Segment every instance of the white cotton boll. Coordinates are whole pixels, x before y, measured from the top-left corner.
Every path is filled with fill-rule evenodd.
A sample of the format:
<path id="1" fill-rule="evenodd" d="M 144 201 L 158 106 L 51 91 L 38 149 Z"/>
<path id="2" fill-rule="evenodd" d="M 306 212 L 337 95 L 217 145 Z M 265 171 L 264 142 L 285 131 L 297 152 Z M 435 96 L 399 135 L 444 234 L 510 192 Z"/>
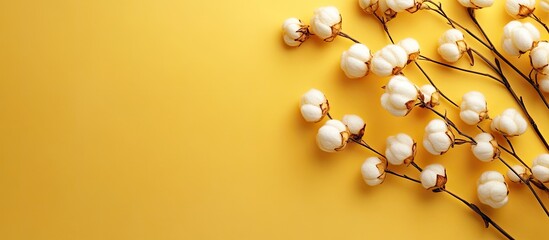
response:
<path id="1" fill-rule="evenodd" d="M 340 66 L 343 71 L 348 78 L 360 78 L 365 76 L 369 73 L 370 67 L 369 67 L 372 56 L 370 50 L 367 46 L 362 44 L 356 43 L 351 46 L 348 50 L 343 52 L 341 58 L 341 62 Z"/>
<path id="2" fill-rule="evenodd" d="M 549 75 L 540 75 L 538 79 L 539 86 L 541 91 L 548 93 L 549 93 Z"/>
<path id="3" fill-rule="evenodd" d="M 515 18 L 524 18 L 530 15 L 534 10 L 536 1 L 534 0 L 506 0 L 506 3 L 505 8 L 507 13 L 511 16 Z"/>
<path id="4" fill-rule="evenodd" d="M 420 48 L 419 44 L 416 39 L 411 38 L 407 38 L 398 42 L 397 45 L 401 47 L 405 50 L 408 55 L 408 59 L 407 63 L 414 61 L 419 57 L 420 53 Z"/>
<path id="5" fill-rule="evenodd" d="M 461 5 L 465 7 L 470 8 L 478 9 L 492 6 L 494 2 L 494 0 L 458 0 L 458 1 Z"/>
<path id="6" fill-rule="evenodd" d="M 372 72 L 378 76 L 383 77 L 399 74 L 406 65 L 408 60 L 408 55 L 405 49 L 400 46 L 391 44 L 386 46 L 374 54 L 371 62 Z"/>
<path id="7" fill-rule="evenodd" d="M 491 127 L 492 131 L 496 131 L 500 133 L 505 136 L 509 137 L 522 135 L 526 131 L 527 125 L 526 121 L 518 111 L 512 108 L 508 108 L 501 115 L 497 116 L 492 120 Z"/>
<path id="8" fill-rule="evenodd" d="M 379 1 L 377 0 L 358 0 L 360 8 L 365 12 L 368 14 L 374 14 L 374 12 L 378 9 L 379 5 Z"/>
<path id="9" fill-rule="evenodd" d="M 332 42 L 341 30 L 341 23 L 342 21 L 341 16 L 337 8 L 332 6 L 327 7 L 321 7 L 315 10 L 313 16 L 311 20 L 311 30 L 314 34 L 322 39 L 327 42 Z"/>
<path id="10" fill-rule="evenodd" d="M 350 133 L 348 129 L 341 121 L 337 120 L 329 120 L 318 130 L 317 137 L 317 144 L 322 151 L 329 152 L 334 152 L 339 151 L 344 149 L 347 143 Z"/>
<path id="11" fill-rule="evenodd" d="M 384 180 L 386 175 L 385 171 L 387 164 L 387 163 L 376 157 L 371 157 L 367 159 L 366 159 L 364 163 L 362 164 L 361 171 L 363 179 L 369 186 L 375 186 L 381 184 Z"/>
<path id="12" fill-rule="evenodd" d="M 547 42 L 539 42 L 537 46 L 532 49 L 529 56 L 530 56 L 530 61 L 533 68 L 538 72 L 545 75 L 549 74 L 549 43 Z"/>
<path id="13" fill-rule="evenodd" d="M 464 36 L 462 32 L 456 29 L 451 29 L 444 32 L 443 34 L 439 39 L 439 46 L 437 51 L 442 58 L 446 61 L 452 63 L 457 62 L 463 55 L 468 49 L 467 45 L 464 39 Z"/>
<path id="14" fill-rule="evenodd" d="M 447 180 L 446 171 L 444 167 L 440 164 L 431 164 L 427 166 L 426 166 L 421 173 L 420 176 L 421 183 L 424 188 L 428 190 L 440 188 L 443 189 Z"/>
<path id="15" fill-rule="evenodd" d="M 542 11 L 547 12 L 549 12 L 549 0 L 540 0 L 540 6 L 542 10 Z"/>
<path id="16" fill-rule="evenodd" d="M 381 106 L 395 116 L 406 116 L 413 108 L 418 97 L 418 91 L 417 87 L 413 84 L 405 77 L 401 75 L 396 75 L 398 76 L 393 76 L 385 87 L 385 93 L 381 97 Z"/>
<path id="17" fill-rule="evenodd" d="M 522 178 L 526 180 L 530 177 L 529 176 L 525 167 L 521 165 L 515 165 L 511 167 L 515 172 L 513 172 L 510 168 L 507 172 L 507 176 L 509 180 L 515 183 L 521 183 L 521 179 L 519 178 Z M 514 173 L 516 172 L 517 174 Z"/>
<path id="18" fill-rule="evenodd" d="M 471 125 L 475 125 L 488 117 L 487 103 L 483 94 L 474 90 L 463 95 L 462 100 L 460 107 L 460 117 L 466 124 Z"/>
<path id="19" fill-rule="evenodd" d="M 387 4 L 388 7 L 397 13 L 405 11 L 414 12 L 418 10 L 418 4 L 422 4 L 414 0 L 386 0 Z"/>
<path id="20" fill-rule="evenodd" d="M 296 47 L 301 45 L 305 41 L 309 38 L 310 34 L 307 25 L 302 24 L 301 20 L 294 18 L 290 18 L 284 21 L 282 28 L 283 28 L 283 39 L 285 43 L 289 46 Z"/>
<path id="21" fill-rule="evenodd" d="M 518 56 L 530 50 L 534 47 L 535 43 L 539 41 L 540 37 L 539 29 L 538 31 L 530 22 L 522 23 L 516 20 L 513 20 L 504 26 L 503 47 L 504 51 L 511 55 Z"/>
<path id="22" fill-rule="evenodd" d="M 499 208 L 505 205 L 508 201 L 508 194 L 509 190 L 507 185 L 504 180 L 504 176 L 498 172 L 494 171 L 487 171 L 482 174 L 478 182 L 477 190 L 477 194 L 479 199 L 481 203 L 491 206 L 493 208 Z"/>
<path id="23" fill-rule="evenodd" d="M 474 137 L 476 144 L 471 145 L 472 152 L 477 159 L 483 162 L 490 162 L 496 158 L 500 155 L 500 151 L 498 147 L 498 143 L 491 134 L 487 133 L 481 133 Z"/>
<path id="24" fill-rule="evenodd" d="M 532 173 L 535 178 L 544 183 L 549 182 L 549 154 L 540 154 L 533 162 Z"/>
<path id="25" fill-rule="evenodd" d="M 422 103 L 430 107 L 434 107 L 438 105 L 439 105 L 439 94 L 435 87 L 429 84 L 421 86 L 420 89 L 420 93 L 422 94 L 423 98 Z"/>
<path id="26" fill-rule="evenodd" d="M 351 138 L 356 140 L 360 140 L 364 134 L 365 129 L 366 125 L 363 119 L 357 115 L 352 114 L 348 114 L 343 116 L 342 121 L 348 128 L 351 134 Z"/>
<path id="27" fill-rule="evenodd" d="M 302 96 L 301 101 L 301 113 L 304 119 L 308 122 L 318 122 L 323 119 L 324 116 L 326 116 L 329 110 L 329 105 L 328 101 L 325 96 L 322 92 L 316 89 L 311 89 Z"/>
<path id="28" fill-rule="evenodd" d="M 387 145 L 386 149 L 385 154 L 389 163 L 393 165 L 399 165 L 403 164 L 403 163 L 407 165 L 413 162 L 416 152 L 416 144 L 414 140 L 408 135 L 403 133 L 400 133 L 395 136 L 389 136 L 386 141 Z"/>
<path id="29" fill-rule="evenodd" d="M 423 140 L 423 145 L 426 150 L 430 153 L 434 155 L 441 155 L 448 151 L 451 146 L 452 148 L 454 141 L 454 135 L 447 125 L 443 120 L 437 119 L 433 119 L 435 120 L 431 120 L 425 128 L 425 132 Z"/>

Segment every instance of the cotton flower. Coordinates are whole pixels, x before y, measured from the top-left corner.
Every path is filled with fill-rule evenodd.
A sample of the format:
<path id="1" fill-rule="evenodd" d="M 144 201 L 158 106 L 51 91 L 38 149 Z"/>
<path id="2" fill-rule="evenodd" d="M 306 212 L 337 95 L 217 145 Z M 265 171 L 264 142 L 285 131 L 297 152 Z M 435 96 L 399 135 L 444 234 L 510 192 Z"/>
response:
<path id="1" fill-rule="evenodd" d="M 510 181 L 517 183 L 521 183 L 521 178 L 527 180 L 530 178 L 530 175 L 525 167 L 521 165 L 515 165 L 511 167 L 513 170 L 509 169 L 507 172 L 507 176 Z M 514 169 L 515 172 L 513 172 Z M 516 172 L 517 174 L 514 173 Z"/>
<path id="2" fill-rule="evenodd" d="M 534 11 L 536 2 L 535 0 L 506 0 L 506 3 L 505 8 L 507 13 L 511 16 L 515 18 L 524 18 L 530 15 Z"/>
<path id="3" fill-rule="evenodd" d="M 387 162 L 383 160 L 376 157 L 371 157 L 367 159 L 366 159 L 364 163 L 362 164 L 361 171 L 363 179 L 369 186 L 375 186 L 380 184 L 384 181 L 386 174 L 385 170 L 387 166 Z"/>
<path id="4" fill-rule="evenodd" d="M 329 120 L 318 130 L 317 137 L 317 143 L 320 149 L 326 152 L 333 152 L 340 151 L 344 149 L 348 141 L 350 134 L 349 129 L 341 121 L 337 120 Z"/>
<path id="5" fill-rule="evenodd" d="M 489 162 L 499 157 L 500 153 L 497 142 L 491 134 L 487 133 L 481 133 L 474 137 L 476 144 L 471 145 L 472 151 L 475 157 L 481 161 L 485 162 Z"/>
<path id="6" fill-rule="evenodd" d="M 492 6 L 494 2 L 494 0 L 458 0 L 458 1 L 461 5 L 465 7 L 470 8 L 478 9 Z"/>
<path id="7" fill-rule="evenodd" d="M 439 189 L 444 189 L 447 181 L 446 171 L 444 167 L 445 166 L 443 166 L 439 164 L 429 164 L 431 165 L 426 166 L 421 173 L 420 176 L 421 183 L 424 188 L 428 190 Z"/>
<path id="8" fill-rule="evenodd" d="M 348 115 L 344 115 L 342 119 L 342 123 L 346 125 L 348 128 L 350 132 L 350 138 L 356 140 L 360 140 L 364 134 L 365 129 L 366 125 L 362 118 L 356 115 L 352 114 L 346 114 Z"/>
<path id="9" fill-rule="evenodd" d="M 549 74 L 549 43 L 547 42 L 539 42 L 536 47 L 533 48 L 530 53 L 530 61 L 532 66 L 537 72 L 545 75 Z"/>
<path id="10" fill-rule="evenodd" d="M 429 107 L 434 107 L 440 104 L 439 99 L 440 94 L 439 93 L 433 85 L 428 84 L 421 87 L 420 88 L 420 94 L 421 92 L 420 98 L 423 104 L 424 104 Z"/>
<path id="11" fill-rule="evenodd" d="M 311 89 L 302 96 L 301 103 L 301 113 L 304 119 L 308 122 L 318 122 L 323 119 L 324 115 L 325 117 L 330 109 L 328 101 L 325 96 L 322 92 L 316 89 Z"/>
<path id="12" fill-rule="evenodd" d="M 544 183 L 549 182 L 549 154 L 540 154 L 535 160 L 534 158 L 532 169 L 532 173 L 535 178 Z"/>
<path id="13" fill-rule="evenodd" d="M 309 30 L 307 25 L 302 24 L 301 20 L 294 18 L 289 18 L 284 22 L 282 27 L 283 29 L 283 38 L 285 43 L 289 46 L 294 47 L 299 46 L 308 39 L 310 35 Z"/>
<path id="14" fill-rule="evenodd" d="M 406 66 L 408 59 L 408 55 L 405 49 L 400 46 L 391 44 L 386 46 L 374 54 L 372 61 L 372 72 L 380 77 L 384 77 L 392 75 L 396 75 L 400 73 L 402 69 Z"/>
<path id="15" fill-rule="evenodd" d="M 437 50 L 439 54 L 445 61 L 453 63 L 458 61 L 463 55 L 465 53 L 468 51 L 468 47 L 464 39 L 464 36 L 462 32 L 456 29 L 450 29 L 443 33 L 443 34 L 439 40 L 439 46 Z"/>
<path id="16" fill-rule="evenodd" d="M 438 119 L 433 119 L 435 120 L 431 120 L 425 128 L 425 132 L 423 140 L 423 145 L 426 150 L 430 153 L 434 155 L 441 155 L 448 151 L 451 146 L 452 148 L 454 141 L 455 137 L 452 131 L 448 127 L 446 123 L 442 120 Z"/>
<path id="17" fill-rule="evenodd" d="M 477 194 L 479 199 L 481 203 L 486 204 L 494 208 L 499 208 L 505 205 L 508 201 L 508 194 L 509 192 L 508 187 L 504 180 L 504 176 L 498 172 L 494 171 L 487 171 L 482 174 L 478 182 L 477 190 Z"/>
<path id="18" fill-rule="evenodd" d="M 372 55 L 368 47 L 360 43 L 356 43 L 351 46 L 348 50 L 343 52 L 341 58 L 341 62 L 340 66 L 343 71 L 348 78 L 360 78 L 365 76 L 369 73 L 370 69 L 370 62 Z"/>
<path id="19" fill-rule="evenodd" d="M 413 13 L 419 10 L 420 7 L 422 3 L 422 0 L 386 0 L 387 4 L 388 7 L 398 13 L 399 12 L 407 11 Z"/>
<path id="20" fill-rule="evenodd" d="M 539 86 L 541 91 L 548 93 L 549 93 L 549 75 L 540 75 L 538 79 Z"/>
<path id="21" fill-rule="evenodd" d="M 387 145 L 386 149 L 385 154 L 389 163 L 393 165 L 399 165 L 403 164 L 409 165 L 414 160 L 416 152 L 416 144 L 414 140 L 408 135 L 403 133 L 400 133 L 395 136 L 389 136 L 386 141 Z"/>
<path id="22" fill-rule="evenodd" d="M 379 5 L 379 10 L 385 17 L 385 21 L 388 21 L 397 16 L 397 12 L 390 8 L 389 7 L 387 4 L 387 0 L 380 0 L 378 1 Z"/>
<path id="23" fill-rule="evenodd" d="M 462 100 L 460 107 L 460 117 L 466 124 L 471 125 L 475 125 L 488 118 L 488 114 L 487 105 L 484 95 L 481 93 L 476 91 L 472 91 L 463 95 Z"/>
<path id="24" fill-rule="evenodd" d="M 377 9 L 378 9 L 379 5 L 379 1 L 377 0 L 358 0 L 360 8 L 366 13 L 369 14 L 374 14 Z"/>
<path id="25" fill-rule="evenodd" d="M 416 60 L 419 57 L 420 53 L 420 49 L 419 44 L 416 39 L 410 38 L 405 38 L 397 43 L 397 45 L 401 47 L 405 50 L 408 55 L 408 59 L 407 64 L 411 62 Z"/>
<path id="26" fill-rule="evenodd" d="M 418 97 L 418 91 L 417 87 L 413 84 L 405 77 L 401 75 L 396 75 L 398 76 L 393 76 L 385 87 L 385 93 L 381 97 L 381 106 L 395 116 L 404 116 L 408 114 L 413 108 Z"/>
<path id="27" fill-rule="evenodd" d="M 511 137 L 512 136 L 517 136 L 522 134 L 526 131 L 527 123 L 520 113 L 518 113 L 514 108 L 510 108 L 505 110 L 502 114 L 496 117 L 492 120 L 491 127 L 492 131 L 496 131 L 500 133 L 505 136 Z"/>
<path id="28" fill-rule="evenodd" d="M 311 20 L 311 29 L 313 33 L 322 39 L 327 42 L 333 41 L 340 31 L 341 27 L 342 19 L 338 9 L 332 6 L 326 7 L 321 7 L 315 10 L 313 16 Z"/>
<path id="29" fill-rule="evenodd" d="M 528 22 L 522 23 L 516 20 L 513 20 L 504 27 L 503 46 L 504 51 L 510 55 L 518 56 L 531 50 L 540 39 L 540 34 L 538 30 L 535 26 Z"/>
<path id="30" fill-rule="evenodd" d="M 549 0 L 540 0 L 540 5 L 541 9 L 545 12 L 549 12 Z"/>

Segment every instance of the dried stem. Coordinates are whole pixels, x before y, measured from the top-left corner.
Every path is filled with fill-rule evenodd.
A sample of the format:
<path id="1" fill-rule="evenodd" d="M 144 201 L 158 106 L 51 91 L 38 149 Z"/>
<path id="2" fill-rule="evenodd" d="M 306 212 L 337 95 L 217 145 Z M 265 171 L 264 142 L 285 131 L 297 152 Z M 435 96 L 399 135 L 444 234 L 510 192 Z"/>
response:
<path id="1" fill-rule="evenodd" d="M 428 106 L 424 106 L 424 108 L 426 108 L 440 117 L 450 126 L 456 130 L 461 136 L 468 138 L 471 142 L 472 144 L 476 144 L 476 141 L 470 136 L 463 132 L 456 126 L 454 122 L 449 119 L 446 115 L 439 112 L 433 108 Z"/>
<path id="2" fill-rule="evenodd" d="M 422 183 L 418 180 L 410 177 L 406 175 L 400 174 L 399 174 L 388 169 L 385 169 L 385 172 L 401 178 L 409 180 L 416 183 L 420 183 L 420 184 Z"/>
<path id="3" fill-rule="evenodd" d="M 485 226 L 488 227 L 490 223 L 494 228 L 495 228 L 508 239 L 515 239 L 501 227 L 497 224 L 489 217 L 485 214 L 474 204 L 467 201 L 455 194 L 446 189 L 440 189 L 443 191 L 447 193 L 458 200 L 463 203 L 476 213 L 481 216 L 484 222 L 485 222 Z"/>
<path id="4" fill-rule="evenodd" d="M 346 34 L 342 32 L 338 32 L 338 35 L 342 37 L 346 38 L 354 42 L 355 43 L 360 43 L 359 41 L 353 38 L 347 34 Z"/>
<path id="5" fill-rule="evenodd" d="M 428 75 L 425 71 L 420 65 L 417 61 L 414 61 L 415 64 L 422 73 L 433 87 L 439 92 L 442 97 L 454 106 L 458 108 L 459 108 L 459 105 L 458 105 L 448 97 L 441 91 L 440 90 Z"/>
<path id="6" fill-rule="evenodd" d="M 350 139 L 354 142 L 362 146 L 375 153 L 381 157 L 385 159 L 386 159 L 386 156 L 379 152 L 373 148 L 363 140 L 362 139 L 360 140 Z"/>
<path id="7" fill-rule="evenodd" d="M 533 19 L 538 23 L 543 26 L 543 27 L 549 34 L 549 29 L 547 25 L 537 16 L 532 12 L 528 17 L 532 18 Z"/>
<path id="8" fill-rule="evenodd" d="M 420 55 L 419 60 L 423 60 L 427 61 L 440 65 L 453 69 L 461 71 L 478 75 L 490 78 L 500 83 L 502 83 L 502 81 L 498 78 L 497 78 L 492 75 L 486 73 L 470 70 L 458 67 L 445 63 L 432 59 L 423 55 Z"/>

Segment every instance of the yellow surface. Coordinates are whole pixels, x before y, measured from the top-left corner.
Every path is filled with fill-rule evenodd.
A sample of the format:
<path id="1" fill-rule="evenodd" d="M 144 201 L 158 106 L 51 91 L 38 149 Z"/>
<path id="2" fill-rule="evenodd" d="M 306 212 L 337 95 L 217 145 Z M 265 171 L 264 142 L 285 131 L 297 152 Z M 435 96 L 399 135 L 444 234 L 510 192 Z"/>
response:
<path id="1" fill-rule="evenodd" d="M 316 7 L 327 5 L 336 5 L 343 14 L 343 30 L 376 50 L 389 42 L 374 19 L 361 13 L 355 1 L 186 1 L 163 0 L 75 1 L 3 1 L 0 6 L 0 239 L 394 239 L 411 238 L 434 239 L 495 239 L 501 236 L 492 228 L 484 230 L 480 219 L 464 206 L 447 195 L 425 191 L 418 185 L 391 176 L 379 187 L 368 187 L 362 182 L 359 169 L 364 159 L 372 154 L 355 145 L 338 154 L 325 154 L 317 149 L 314 138 L 319 124 L 306 124 L 299 115 L 298 104 L 301 94 L 313 87 L 323 90 L 330 100 L 333 116 L 340 117 L 345 113 L 359 113 L 368 123 L 366 140 L 377 149 L 384 149 L 386 136 L 405 131 L 421 142 L 423 126 L 435 115 L 417 109 L 407 118 L 394 118 L 379 106 L 380 87 L 388 80 L 370 76 L 361 80 L 347 80 L 339 68 L 339 55 L 352 44 L 341 37 L 329 45 L 313 38 L 297 49 L 286 48 L 281 39 L 280 25 L 288 17 L 295 16 L 307 21 Z M 546 232 L 549 221 L 526 188 L 511 184 L 510 203 L 498 211 L 481 206 L 498 223 L 519 239 L 536 239 Z M 475 182 L 483 170 L 505 170 L 499 162 L 484 164 L 473 159 L 468 146 L 459 146 L 441 157 L 432 157 L 420 146 L 417 162 L 423 166 L 433 162 L 443 163 L 448 169 L 448 188 L 477 204 Z M 501 86 L 488 80 L 422 63 L 443 90 L 455 100 L 468 90 L 482 90 L 487 97 L 492 116 L 515 105 Z M 431 13 L 423 12 L 412 15 L 402 14 L 388 24 L 395 38 L 414 37 L 420 41 L 423 54 L 435 57 L 436 40 L 446 27 L 440 18 Z M 511 19 L 503 11 L 503 1 L 477 14 L 498 44 L 504 23 Z M 549 135 L 548 115 L 533 93 L 514 75 L 513 82 L 530 104 L 545 134 Z M 514 140 L 521 155 L 529 162 L 544 150 L 530 129 L 527 134 Z M 455 1 L 444 1 L 452 16 L 466 20 L 466 15 Z M 404 72 L 419 85 L 426 82 L 414 66 Z M 456 110 L 445 103 L 439 109 L 448 109 L 450 117 L 456 118 Z M 394 168 L 417 178 L 413 169 Z M 526 70 L 528 58 L 524 56 L 519 65 Z M 467 68 L 467 59 L 462 59 L 459 64 Z M 465 128 L 471 134 L 478 132 L 473 128 Z"/>

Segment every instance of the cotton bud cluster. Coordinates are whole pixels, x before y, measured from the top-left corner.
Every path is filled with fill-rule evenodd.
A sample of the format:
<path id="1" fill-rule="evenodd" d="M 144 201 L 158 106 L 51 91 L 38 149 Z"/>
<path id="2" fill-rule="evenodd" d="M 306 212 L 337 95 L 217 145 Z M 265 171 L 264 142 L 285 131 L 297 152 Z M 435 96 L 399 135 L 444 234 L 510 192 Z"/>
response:
<path id="1" fill-rule="evenodd" d="M 513 169 L 511 170 L 510 168 L 507 172 L 507 176 L 509 180 L 515 183 L 520 183 L 522 182 L 521 178 L 525 180 L 529 180 L 531 176 L 531 175 L 525 167 L 521 165 L 515 165 L 511 167 Z"/>
<path id="2" fill-rule="evenodd" d="M 358 0 L 360 8 L 366 13 L 369 14 L 374 14 L 375 12 L 379 7 L 379 0 Z"/>
<path id="3" fill-rule="evenodd" d="M 446 123 L 442 120 L 438 119 L 433 119 L 435 120 L 431 120 L 425 128 L 425 132 L 423 140 L 423 145 L 426 150 L 430 153 L 434 155 L 441 155 L 448 151 L 454 144 L 455 136 L 451 130 Z"/>
<path id="4" fill-rule="evenodd" d="M 338 120 L 329 120 L 318 130 L 317 137 L 317 144 L 322 151 L 329 152 L 335 152 L 343 150 L 346 146 L 348 141 L 351 134 L 347 126 Z"/>
<path id="5" fill-rule="evenodd" d="M 400 74 L 402 70 L 406 65 L 408 61 L 408 54 L 405 49 L 398 45 L 390 44 L 378 51 L 373 55 L 372 62 L 372 72 L 378 76 L 383 77 Z"/>
<path id="6" fill-rule="evenodd" d="M 343 71 L 348 78 L 361 78 L 365 76 L 369 73 L 370 69 L 370 63 L 372 56 L 370 49 L 365 45 L 358 43 L 351 46 L 348 50 L 342 53 L 340 66 Z"/>
<path id="7" fill-rule="evenodd" d="M 300 109 L 303 117 L 307 122 L 318 122 L 322 120 L 328 113 L 330 108 L 328 101 L 325 96 L 322 92 L 316 89 L 311 89 L 302 96 L 301 101 L 301 105 Z"/>
<path id="8" fill-rule="evenodd" d="M 436 106 L 440 104 L 439 100 L 440 94 L 435 87 L 429 84 L 425 85 L 424 85 L 419 89 L 420 93 L 419 97 L 423 105 L 424 105 L 431 108 Z"/>
<path id="9" fill-rule="evenodd" d="M 508 195 L 509 191 L 503 175 L 498 172 L 494 171 L 487 171 L 482 174 L 478 182 L 477 190 L 477 194 L 479 199 L 481 203 L 491 206 L 493 208 L 499 208 L 505 205 L 508 201 Z"/>
<path id="10" fill-rule="evenodd" d="M 532 66 L 539 74 L 548 75 L 549 73 L 549 43 L 547 42 L 539 42 L 536 47 L 535 47 L 531 50 L 529 55 L 530 59 L 530 62 Z"/>
<path id="11" fill-rule="evenodd" d="M 545 183 L 549 182 L 549 154 L 541 154 L 533 161 L 532 172 L 533 176 L 540 181 Z"/>
<path id="12" fill-rule="evenodd" d="M 529 51 L 534 48 L 540 39 L 540 34 L 538 30 L 535 26 L 528 22 L 522 23 L 516 20 L 513 20 L 507 24 L 504 28 L 503 43 L 503 48 L 506 53 L 510 55 L 518 56 Z"/>
<path id="13" fill-rule="evenodd" d="M 377 157 L 371 157 L 367 159 L 366 159 L 364 163 L 362 164 L 361 171 L 363 179 L 369 186 L 375 186 L 380 184 L 384 181 L 386 174 L 387 162 L 383 159 L 381 159 Z"/>
<path id="14" fill-rule="evenodd" d="M 483 94 L 474 90 L 463 95 L 462 100 L 460 107 L 460 117 L 466 124 L 471 125 L 475 125 L 488 118 L 487 103 Z"/>
<path id="15" fill-rule="evenodd" d="M 499 157 L 500 153 L 497 142 L 491 134 L 487 133 L 479 133 L 474 139 L 476 143 L 471 145 L 472 152 L 477 159 L 484 162 L 489 162 Z"/>
<path id="16" fill-rule="evenodd" d="M 458 0 L 459 3 L 463 6 L 469 8 L 478 9 L 492 6 L 494 2 L 494 0 Z"/>
<path id="17" fill-rule="evenodd" d="M 328 6 L 326 7 L 321 7 L 315 10 L 313 16 L 311 20 L 311 31 L 317 36 L 327 42 L 332 42 L 341 30 L 342 24 L 342 19 L 340 14 L 337 8 L 332 6 Z"/>
<path id="18" fill-rule="evenodd" d="M 469 49 L 464 39 L 464 36 L 462 32 L 456 29 L 450 29 L 443 33 L 443 34 L 439 40 L 439 45 L 437 50 L 439 54 L 445 61 L 453 63 L 458 61 Z"/>
<path id="19" fill-rule="evenodd" d="M 385 154 L 389 163 L 393 165 L 399 165 L 403 164 L 408 165 L 413 162 L 416 154 L 416 144 L 414 140 L 408 135 L 403 133 L 400 133 L 395 136 L 389 136 L 386 141 L 387 144 Z"/>
<path id="20" fill-rule="evenodd" d="M 518 111 L 512 108 L 508 108 L 501 115 L 497 116 L 492 120 L 491 127 L 492 131 L 496 131 L 505 136 L 509 137 L 522 135 L 526 131 L 527 127 L 527 122 Z"/>
<path id="21" fill-rule="evenodd" d="M 419 96 L 419 92 L 416 86 L 412 83 L 405 77 L 401 75 L 396 75 L 398 76 L 393 76 L 385 87 L 385 93 L 381 97 L 381 103 L 382 107 L 388 111 L 393 115 L 402 117 L 407 115 L 414 107 Z"/>
<path id="22" fill-rule="evenodd" d="M 439 164 L 430 164 L 424 168 L 420 175 L 421 184 L 425 189 L 430 190 L 440 189 L 444 189 L 447 181 L 446 171 L 444 167 L 445 166 L 443 166 Z"/>
<path id="23" fill-rule="evenodd" d="M 343 124 L 346 125 L 349 130 L 350 134 L 350 138 L 354 140 L 358 140 L 362 139 L 363 136 L 365 131 L 366 125 L 363 119 L 360 117 L 356 115 L 352 114 L 348 114 L 343 116 L 342 121 Z"/>
<path id="24" fill-rule="evenodd" d="M 524 18 L 532 14 L 535 9 L 536 0 L 506 0 L 506 3 L 505 8 L 507 13 L 511 16 L 515 18 Z"/>
<path id="25" fill-rule="evenodd" d="M 300 19 L 294 18 L 289 18 L 284 22 L 282 27 L 283 29 L 283 40 L 288 46 L 295 47 L 299 46 L 309 38 L 310 34 L 308 27 L 309 26 L 302 23 Z"/>
<path id="26" fill-rule="evenodd" d="M 394 11 L 398 13 L 401 12 L 407 11 L 411 13 L 418 11 L 421 7 L 423 0 L 386 0 L 387 6 Z"/>

